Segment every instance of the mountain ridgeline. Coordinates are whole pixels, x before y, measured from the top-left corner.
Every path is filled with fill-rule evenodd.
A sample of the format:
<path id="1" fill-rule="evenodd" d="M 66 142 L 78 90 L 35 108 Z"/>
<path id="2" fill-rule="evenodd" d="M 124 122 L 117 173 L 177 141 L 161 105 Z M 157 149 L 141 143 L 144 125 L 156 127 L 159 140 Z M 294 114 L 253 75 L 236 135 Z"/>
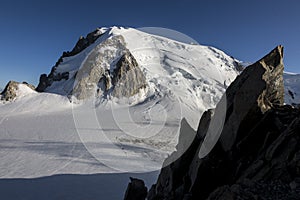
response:
<path id="1" fill-rule="evenodd" d="M 56 64 L 52 69 L 49 75 L 43 74 L 41 75 L 39 84 L 36 91 L 43 92 L 55 82 L 71 79 L 75 80 L 79 83 L 72 85 L 75 87 L 71 90 L 65 90 L 65 94 L 75 96 L 78 100 L 83 100 L 95 95 L 95 92 L 105 94 L 110 93 L 111 87 L 114 92 L 112 92 L 113 96 L 120 97 L 129 97 L 138 93 L 139 89 L 146 87 L 146 81 L 139 67 L 137 62 L 125 45 L 124 38 L 121 36 L 117 36 L 110 40 L 105 41 L 95 48 L 90 51 L 81 66 L 72 78 L 69 71 L 57 72 L 60 65 L 64 63 L 64 58 L 72 57 L 78 54 L 94 43 L 98 38 L 104 34 L 100 28 L 86 35 L 86 38 L 81 36 L 72 51 L 68 52 L 64 52 Z M 114 48 L 119 51 L 115 57 L 111 56 L 108 62 L 106 59 L 109 53 L 115 54 L 115 52 L 104 51 L 100 52 L 98 51 L 106 48 Z M 109 64 L 113 62 L 115 69 L 111 70 L 104 68 L 105 62 Z M 124 87 L 120 87 L 124 85 Z"/>
<path id="2" fill-rule="evenodd" d="M 146 93 L 147 97 L 168 93 L 168 89 L 176 92 L 176 84 L 181 84 L 183 90 L 191 90 L 192 94 L 185 94 L 193 96 L 192 104 L 200 104 L 196 101 L 202 101 L 200 106 L 202 110 L 209 107 L 214 107 L 225 90 L 227 86 L 231 83 L 243 68 L 240 62 L 227 55 L 223 52 L 214 48 L 200 45 L 192 45 L 179 42 L 155 35 L 146 33 L 132 28 L 113 27 L 109 28 L 98 28 L 85 37 L 81 36 L 71 51 L 64 52 L 52 68 L 49 74 L 42 74 L 35 91 L 52 93 L 73 97 L 79 100 L 84 100 L 96 97 L 107 99 L 111 97 L 121 98 L 124 97 L 128 98 L 136 95 L 140 93 Z M 285 74 L 285 97 L 287 103 L 298 104 L 300 100 L 297 84 L 300 79 L 298 75 Z M 4 91 L 1 99 L 10 101 L 15 99 L 16 95 L 12 98 L 6 98 Z M 207 93 L 215 97 L 211 100 L 200 93 Z M 167 79 L 164 83 L 160 79 Z M 192 81 L 192 84 L 185 83 Z"/>
<path id="3" fill-rule="evenodd" d="M 198 80 L 197 74 L 191 72 L 192 67 L 198 71 L 212 71 L 220 77 L 205 77 L 210 83 L 210 79 L 218 79 L 220 86 L 218 89 L 220 91 L 224 89 L 224 82 L 228 85 L 235 78 L 238 73 L 239 63 L 229 56 L 218 50 L 211 47 L 198 46 L 181 43 L 161 37 L 149 34 L 133 29 L 128 29 L 114 27 L 106 29 L 107 28 L 98 29 L 79 39 L 72 51 L 68 52 L 64 52 L 51 71 L 48 75 L 42 74 L 36 90 L 40 92 L 48 92 L 72 96 L 82 100 L 97 96 L 107 97 L 109 95 L 116 97 L 130 97 L 136 95 L 142 89 L 149 88 L 153 83 L 157 85 L 153 79 L 154 69 L 146 65 L 152 64 L 157 65 L 161 68 L 158 72 L 168 75 L 175 76 L 175 72 L 181 74 L 185 79 Z M 192 59 L 202 61 L 196 66 L 191 61 Z M 188 53 L 193 51 L 193 59 Z M 154 86 L 153 90 L 162 91 Z M 212 67 L 212 64 L 217 64 L 219 67 Z M 216 70 L 222 70 L 225 73 L 220 73 Z M 189 56 L 181 56 L 182 52 Z"/>
<path id="4" fill-rule="evenodd" d="M 122 98 L 131 104 L 147 105 L 154 104 L 153 109 L 160 105 L 167 107 L 173 111 L 175 106 L 181 109 L 177 111 L 183 115 L 196 130 L 199 113 L 203 113 L 207 108 L 214 107 L 228 86 L 236 77 L 239 73 L 240 67 L 239 61 L 219 50 L 213 47 L 183 43 L 156 35 L 146 33 L 132 28 L 112 27 L 110 28 L 100 28 L 79 39 L 74 48 L 68 52 L 64 52 L 48 75 L 42 74 L 36 90 L 41 93 L 51 93 L 66 96 L 73 102 L 83 102 L 90 99 L 95 99 L 99 102 L 108 101 L 123 102 Z M 19 98 L 16 94 L 12 98 L 6 98 L 6 93 L 2 93 L 3 98 L 13 101 Z"/>

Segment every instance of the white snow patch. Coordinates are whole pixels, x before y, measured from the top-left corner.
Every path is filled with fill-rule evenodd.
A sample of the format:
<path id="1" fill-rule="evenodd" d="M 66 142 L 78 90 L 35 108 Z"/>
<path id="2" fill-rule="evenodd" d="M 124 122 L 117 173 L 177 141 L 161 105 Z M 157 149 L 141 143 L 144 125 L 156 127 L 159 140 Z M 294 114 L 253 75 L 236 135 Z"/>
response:
<path id="1" fill-rule="evenodd" d="M 284 76 L 285 94 L 285 103 L 290 104 L 300 104 L 300 74 L 297 74 L 288 72 L 284 72 Z"/>

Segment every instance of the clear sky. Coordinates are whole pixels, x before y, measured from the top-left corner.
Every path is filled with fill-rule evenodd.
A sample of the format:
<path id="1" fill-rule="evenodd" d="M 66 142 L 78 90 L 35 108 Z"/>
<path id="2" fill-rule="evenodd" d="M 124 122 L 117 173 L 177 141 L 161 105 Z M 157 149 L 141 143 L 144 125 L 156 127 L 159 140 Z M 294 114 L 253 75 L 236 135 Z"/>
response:
<path id="1" fill-rule="evenodd" d="M 156 27 L 169 28 L 184 33 L 202 44 L 214 46 L 222 50 L 236 58 L 248 62 L 253 62 L 262 57 L 277 45 L 281 44 L 285 46 L 285 62 L 286 70 L 300 73 L 300 0 L 294 0 L 182 0 L 128 0 L 124 1 L 112 0 L 86 0 L 82 1 L 74 0 L 1 0 L 0 7 L 0 87 L 4 87 L 9 80 L 24 81 L 37 84 L 40 74 L 49 72 L 63 51 L 71 50 L 80 36 L 84 36 L 98 27 L 105 26 Z"/>

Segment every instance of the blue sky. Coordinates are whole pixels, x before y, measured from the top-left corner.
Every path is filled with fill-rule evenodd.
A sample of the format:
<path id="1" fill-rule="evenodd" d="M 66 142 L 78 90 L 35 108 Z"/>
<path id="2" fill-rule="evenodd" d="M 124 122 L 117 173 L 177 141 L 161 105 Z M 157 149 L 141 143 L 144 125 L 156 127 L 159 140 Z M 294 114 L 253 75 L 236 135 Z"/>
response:
<path id="1" fill-rule="evenodd" d="M 285 65 L 287 71 L 300 72 L 300 63 L 299 59 L 300 53 L 300 1 L 296 0 L 194 0 L 143 0 L 112 1 L 88 0 L 83 1 L 71 0 L 51 0 L 46 1 L 40 0 L 0 0 L 0 87 L 4 87 L 9 80 L 26 81 L 37 85 L 40 74 L 49 72 L 63 51 L 71 50 L 80 36 L 92 31 L 97 27 L 114 25 L 136 27 L 161 27 L 175 30 L 184 33 L 202 44 L 214 46 L 239 59 L 248 62 L 255 61 L 267 53 L 277 45 L 281 44 L 285 46 Z"/>

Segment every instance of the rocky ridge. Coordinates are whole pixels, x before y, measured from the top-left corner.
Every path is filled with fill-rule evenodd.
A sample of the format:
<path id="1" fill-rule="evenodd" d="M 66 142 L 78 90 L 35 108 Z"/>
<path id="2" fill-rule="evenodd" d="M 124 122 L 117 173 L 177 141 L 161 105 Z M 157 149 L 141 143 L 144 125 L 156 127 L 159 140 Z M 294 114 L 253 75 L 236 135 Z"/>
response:
<path id="1" fill-rule="evenodd" d="M 121 36 L 117 36 L 103 42 L 94 49 L 91 52 L 74 77 L 76 85 L 75 83 L 73 90 L 68 94 L 73 96 L 80 100 L 88 99 L 93 96 L 107 96 L 109 93 L 116 97 L 129 97 L 138 93 L 140 89 L 145 88 L 147 85 L 145 78 L 139 67 L 137 62 L 125 45 L 124 38 Z M 100 49 L 105 47 L 114 48 L 114 50 L 108 49 L 102 52 Z"/>
<path id="2" fill-rule="evenodd" d="M 47 87 L 51 85 L 54 81 L 67 80 L 69 79 L 69 72 L 59 73 L 55 72 L 59 64 L 62 63 L 64 58 L 70 57 L 75 55 L 81 52 L 96 41 L 103 33 L 101 29 L 96 29 L 85 37 L 81 36 L 71 51 L 63 52 L 62 56 L 60 57 L 56 63 L 52 68 L 50 73 L 48 75 L 43 73 L 40 77 L 39 83 L 36 89 L 39 92 L 44 92 Z"/>
<path id="3" fill-rule="evenodd" d="M 216 109 L 206 111 L 201 118 L 196 135 L 182 153 L 179 149 L 167 158 L 156 183 L 152 187 L 148 194 L 148 200 L 173 200 L 178 199 L 190 200 L 209 199 L 213 200 L 220 199 L 300 199 L 300 189 L 300 110 L 292 106 L 283 104 L 284 95 L 283 84 L 283 46 L 278 46 L 269 54 L 257 62 L 245 69 L 229 87 Z M 185 135 L 191 135 L 182 129 L 178 146 L 186 144 Z M 224 116 L 224 121 L 220 120 L 219 116 Z M 224 104 L 226 109 L 225 116 L 223 112 Z M 224 122 L 223 129 L 219 128 Z M 220 123 L 214 125 L 216 121 Z"/>
<path id="4" fill-rule="evenodd" d="M 33 85 L 29 84 L 26 82 L 18 83 L 20 82 L 13 81 L 9 81 L 5 88 L 1 93 L 1 100 L 10 101 L 11 101 L 15 100 L 17 96 L 17 92 L 19 89 L 19 85 L 21 84 L 31 89 L 31 90 L 35 90 L 35 87 Z"/>
<path id="5" fill-rule="evenodd" d="M 78 100 L 84 100 L 93 97 L 101 96 L 105 98 L 109 95 L 120 98 L 121 97 L 130 97 L 138 93 L 139 90 L 147 87 L 146 79 L 139 66 L 136 60 L 126 46 L 123 35 L 117 35 L 109 38 L 109 33 L 106 33 L 105 37 L 91 48 L 85 52 L 83 56 L 86 56 L 82 63 L 75 63 L 81 66 L 77 71 L 60 71 L 59 66 L 65 62 L 68 64 L 68 60 L 72 59 L 88 47 L 89 47 L 104 34 L 102 29 L 98 29 L 93 32 L 88 34 L 86 38 L 81 37 L 71 52 L 64 52 L 62 56 L 52 69 L 49 75 L 43 74 L 41 76 L 37 91 L 41 92 L 46 91 L 54 85 L 59 85 L 61 80 L 68 81 L 68 83 L 58 87 L 63 87 L 59 94 L 67 95 L 74 97 Z"/>

